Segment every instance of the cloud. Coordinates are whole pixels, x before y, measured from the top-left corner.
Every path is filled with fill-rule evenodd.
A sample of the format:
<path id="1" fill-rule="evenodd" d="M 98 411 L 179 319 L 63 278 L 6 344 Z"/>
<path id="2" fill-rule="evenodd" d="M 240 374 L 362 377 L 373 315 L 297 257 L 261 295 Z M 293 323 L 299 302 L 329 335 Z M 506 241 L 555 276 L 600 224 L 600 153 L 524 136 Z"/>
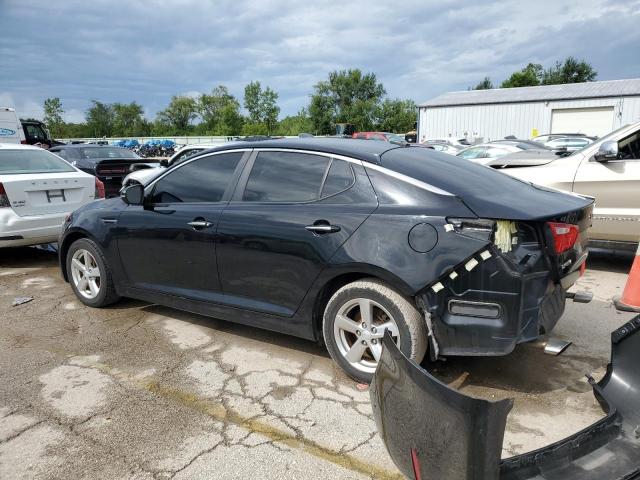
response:
<path id="1" fill-rule="evenodd" d="M 45 97 L 60 96 L 68 118 L 79 121 L 91 100 L 141 103 L 150 117 L 166 106 L 172 94 L 206 92 L 223 83 L 241 100 L 245 84 L 255 79 L 279 92 L 282 114 L 292 114 L 307 105 L 314 84 L 335 69 L 355 68 L 375 72 L 391 97 L 410 98 L 420 102 L 446 91 L 465 89 L 488 75 L 496 84 L 531 61 L 548 65 L 571 54 L 592 63 L 602 79 L 640 77 L 640 65 L 633 56 L 640 46 L 640 1 L 583 0 L 523 2 L 512 0 L 481 2 L 426 1 L 409 0 L 395 4 L 381 1 L 360 2 L 324 1 L 317 2 L 224 0 L 213 2 L 199 0 L 128 2 L 113 0 L 48 2 L 33 0 L 3 0 L 0 4 L 0 85 L 2 102 L 9 97 L 22 116 L 38 116 Z"/>

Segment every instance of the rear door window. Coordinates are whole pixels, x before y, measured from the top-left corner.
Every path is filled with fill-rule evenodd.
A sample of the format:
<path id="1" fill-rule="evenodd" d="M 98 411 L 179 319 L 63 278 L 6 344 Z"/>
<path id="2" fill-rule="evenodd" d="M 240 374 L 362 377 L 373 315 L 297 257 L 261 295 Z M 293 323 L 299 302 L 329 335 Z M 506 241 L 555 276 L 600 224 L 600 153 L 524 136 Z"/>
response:
<path id="1" fill-rule="evenodd" d="M 308 202 L 318 199 L 321 186 L 329 165 L 330 159 L 326 157 L 310 154 L 291 152 L 270 152 L 264 151 L 257 154 L 241 200 L 249 202 L 276 202 L 287 203 Z"/>
<path id="2" fill-rule="evenodd" d="M 156 203 L 201 202 L 220 202 L 244 153 L 240 151 L 208 156 L 175 168 L 157 182 L 154 187 L 152 201 Z"/>

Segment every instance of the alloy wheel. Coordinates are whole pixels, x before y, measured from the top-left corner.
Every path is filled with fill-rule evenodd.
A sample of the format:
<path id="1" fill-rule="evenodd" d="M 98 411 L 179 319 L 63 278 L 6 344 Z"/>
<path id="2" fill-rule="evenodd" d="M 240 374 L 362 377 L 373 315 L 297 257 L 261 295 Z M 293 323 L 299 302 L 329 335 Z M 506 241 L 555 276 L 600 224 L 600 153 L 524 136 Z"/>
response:
<path id="1" fill-rule="evenodd" d="M 80 249 L 74 252 L 71 261 L 71 272 L 73 282 L 78 292 L 84 297 L 88 299 L 92 299 L 96 298 L 100 291 L 101 281 L 101 273 L 95 258 L 92 253 L 85 249 Z"/>
<path id="2" fill-rule="evenodd" d="M 334 323 L 334 340 L 341 354 L 354 368 L 367 373 L 373 373 L 377 366 L 382 350 L 381 340 L 387 330 L 391 333 L 398 347 L 400 346 L 399 330 L 396 322 L 388 311 L 379 303 L 367 298 L 355 298 L 342 305 L 337 314 Z"/>

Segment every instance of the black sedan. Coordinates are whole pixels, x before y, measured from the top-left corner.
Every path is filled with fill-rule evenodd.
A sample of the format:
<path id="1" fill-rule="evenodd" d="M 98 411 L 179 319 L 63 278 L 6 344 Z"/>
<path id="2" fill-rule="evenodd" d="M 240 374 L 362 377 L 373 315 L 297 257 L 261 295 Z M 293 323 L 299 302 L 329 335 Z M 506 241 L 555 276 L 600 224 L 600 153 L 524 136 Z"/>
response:
<path id="1" fill-rule="evenodd" d="M 432 359 L 449 355 L 502 355 L 552 329 L 563 312 L 566 290 L 579 276 L 586 258 L 585 231 L 589 226 L 593 200 L 537 187 L 490 169 L 428 149 L 361 140 L 316 138 L 235 144 L 206 151 L 168 169 L 146 186 L 134 185 L 126 188 L 121 197 L 93 203 L 74 212 L 65 222 L 58 245 L 62 272 L 83 304 L 103 308 L 125 296 L 324 342 L 333 358 L 353 379 L 370 381 L 381 355 L 381 339 L 387 330 L 405 355 L 419 363 L 428 350 Z"/>
<path id="2" fill-rule="evenodd" d="M 105 185 L 105 193 L 107 198 L 117 196 L 122 185 L 122 180 L 130 171 L 131 165 L 138 163 L 149 163 L 149 159 L 143 159 L 130 150 L 120 147 L 91 144 L 72 144 L 52 147 L 50 151 L 63 158 L 78 168 L 85 172 L 93 175 L 100 179 Z"/>

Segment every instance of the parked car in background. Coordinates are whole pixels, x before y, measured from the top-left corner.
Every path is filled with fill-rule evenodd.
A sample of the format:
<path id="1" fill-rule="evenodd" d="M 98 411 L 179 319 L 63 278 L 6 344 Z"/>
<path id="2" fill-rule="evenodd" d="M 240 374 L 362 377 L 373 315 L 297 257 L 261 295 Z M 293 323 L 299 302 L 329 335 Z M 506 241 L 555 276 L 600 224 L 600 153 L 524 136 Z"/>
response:
<path id="1" fill-rule="evenodd" d="M 389 331 L 404 354 L 419 363 L 428 349 L 432 358 L 450 355 L 505 355 L 519 343 L 534 340 L 542 333 L 551 331 L 564 310 L 565 291 L 579 276 L 587 254 L 584 246 L 593 200 L 538 187 L 432 149 L 381 142 L 330 138 L 301 138 L 261 142 L 239 142 L 202 152 L 162 172 L 145 186 L 137 184 L 126 187 L 121 197 L 78 209 L 64 224 L 59 251 L 62 272 L 80 301 L 91 307 L 103 307 L 127 296 L 314 340 L 323 339 L 333 359 L 354 379 L 370 382 L 380 357 L 382 336 Z"/>
<path id="2" fill-rule="evenodd" d="M 541 185 L 595 197 L 596 205 L 594 210 L 593 225 L 589 232 L 591 246 L 617 250 L 635 250 L 640 234 L 640 122 L 616 130 L 566 157 L 559 157 L 552 152 L 530 151 L 508 155 L 489 162 L 489 166 L 502 169 L 504 173 Z"/>
<path id="3" fill-rule="evenodd" d="M 592 140 L 597 139 L 594 137 L 589 137 L 585 134 L 581 133 L 555 133 L 551 134 L 547 134 L 539 135 L 530 139 L 533 141 L 544 144 L 552 140 L 560 138 L 572 137 L 577 138 L 588 138 Z"/>
<path id="4" fill-rule="evenodd" d="M 373 140 L 384 141 L 398 144 L 402 145 L 408 143 L 403 136 L 394 133 L 386 132 L 355 132 L 352 136 L 352 138 L 356 139 Z"/>
<path id="5" fill-rule="evenodd" d="M 489 142 L 489 144 L 498 145 L 508 145 L 516 147 L 521 150 L 552 150 L 543 144 L 529 140 L 515 139 L 502 139 Z"/>
<path id="6" fill-rule="evenodd" d="M 111 146 L 84 144 L 55 146 L 49 150 L 63 158 L 81 170 L 97 177 L 104 183 L 105 191 L 107 197 L 117 196 L 122 185 L 122 181 L 129 172 L 132 164 L 144 162 L 149 163 L 149 159 L 143 159 L 129 149 Z"/>
<path id="7" fill-rule="evenodd" d="M 553 139 L 545 143 L 544 145 L 554 150 L 564 150 L 568 152 L 573 152 L 578 150 L 593 142 L 594 141 L 587 137 L 564 137 L 560 138 Z"/>
<path id="8" fill-rule="evenodd" d="M 33 245 L 57 241 L 65 217 L 72 211 L 98 198 L 104 198 L 104 187 L 98 179 L 81 171 L 57 156 L 39 147 L 9 143 L 0 143 L 0 247 Z"/>
<path id="9" fill-rule="evenodd" d="M 470 145 L 466 143 L 461 143 L 461 141 L 457 139 L 449 137 L 443 138 L 433 138 L 424 140 L 420 143 L 425 144 L 445 144 L 450 145 L 459 149 L 465 148 Z"/>
<path id="10" fill-rule="evenodd" d="M 0 142 L 5 143 L 11 143 L 22 144 L 26 143 L 24 132 L 22 126 L 14 109 L 7 107 L 0 107 Z"/>
<path id="11" fill-rule="evenodd" d="M 435 150 L 452 155 L 456 155 L 463 147 L 462 145 L 456 145 L 449 141 L 444 139 L 435 139 L 431 140 L 427 140 L 420 145 L 426 145 L 430 146 Z"/>
<path id="12" fill-rule="evenodd" d="M 485 143 L 483 144 L 471 146 L 459 151 L 456 156 L 483 165 L 497 158 L 513 153 L 523 151 L 523 149 L 513 145 L 501 144 Z"/>
<path id="13" fill-rule="evenodd" d="M 132 171 L 122 180 L 122 188 L 126 187 L 135 183 L 146 185 L 154 178 L 161 173 L 167 168 L 177 164 L 205 150 L 215 148 L 224 145 L 225 142 L 207 143 L 186 145 L 175 153 L 171 158 L 166 161 L 162 161 L 158 164 L 140 163 L 131 165 L 130 170 Z"/>

